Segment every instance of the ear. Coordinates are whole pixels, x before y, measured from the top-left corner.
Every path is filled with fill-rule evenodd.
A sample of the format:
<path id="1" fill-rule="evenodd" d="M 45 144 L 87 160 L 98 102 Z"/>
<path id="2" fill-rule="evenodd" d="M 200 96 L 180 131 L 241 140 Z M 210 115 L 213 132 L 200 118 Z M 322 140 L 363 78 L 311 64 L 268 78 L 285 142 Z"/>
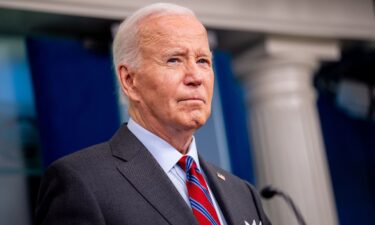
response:
<path id="1" fill-rule="evenodd" d="M 135 84 L 135 71 L 131 70 L 128 66 L 124 65 L 119 65 L 118 70 L 119 78 L 122 91 L 128 96 L 129 100 L 136 101 L 140 100 L 139 99 L 139 97 Z"/>

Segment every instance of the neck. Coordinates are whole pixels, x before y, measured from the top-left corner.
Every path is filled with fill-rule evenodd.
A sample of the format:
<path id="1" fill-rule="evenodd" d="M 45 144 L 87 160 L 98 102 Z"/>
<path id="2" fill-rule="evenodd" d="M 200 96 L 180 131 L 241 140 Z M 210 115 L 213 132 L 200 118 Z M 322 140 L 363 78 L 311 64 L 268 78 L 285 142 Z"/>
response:
<path id="1" fill-rule="evenodd" d="M 163 124 L 154 119 L 150 119 L 146 120 L 137 113 L 129 109 L 129 114 L 134 121 L 147 130 L 156 135 L 164 140 L 172 146 L 182 154 L 186 154 L 189 148 L 193 136 L 194 130 L 177 129 Z"/>

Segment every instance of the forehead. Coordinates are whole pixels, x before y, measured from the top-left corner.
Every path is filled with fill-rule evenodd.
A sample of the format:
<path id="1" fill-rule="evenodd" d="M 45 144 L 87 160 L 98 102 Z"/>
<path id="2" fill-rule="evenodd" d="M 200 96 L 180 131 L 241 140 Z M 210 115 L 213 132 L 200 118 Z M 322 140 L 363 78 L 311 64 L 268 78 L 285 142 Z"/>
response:
<path id="1" fill-rule="evenodd" d="M 204 48 L 208 48 L 207 32 L 203 25 L 192 15 L 154 15 L 148 17 L 139 24 L 139 39 L 141 47 L 145 47 L 153 45 L 157 45 L 161 47 L 164 44 L 172 45 L 177 44 L 183 45 L 185 43 L 200 45 Z"/>

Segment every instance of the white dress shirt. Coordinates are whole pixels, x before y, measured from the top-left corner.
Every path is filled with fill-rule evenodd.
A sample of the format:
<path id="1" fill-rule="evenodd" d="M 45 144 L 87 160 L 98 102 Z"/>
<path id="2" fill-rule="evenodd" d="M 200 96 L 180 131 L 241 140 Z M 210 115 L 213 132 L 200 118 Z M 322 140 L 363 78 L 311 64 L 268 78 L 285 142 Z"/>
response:
<path id="1" fill-rule="evenodd" d="M 191 208 L 188 192 L 186 185 L 186 173 L 176 164 L 183 155 L 179 151 L 173 147 L 168 143 L 156 135 L 147 130 L 138 124 L 130 118 L 127 125 L 129 129 L 140 141 L 153 156 L 167 175 L 190 208 Z M 204 173 L 200 166 L 195 140 L 194 136 L 189 147 L 187 154 L 193 158 L 196 163 L 198 168 Z M 215 198 L 213 195 L 211 190 L 207 183 L 208 188 L 212 199 L 214 204 L 214 207 L 218 215 L 221 225 L 227 225 L 227 224 Z"/>

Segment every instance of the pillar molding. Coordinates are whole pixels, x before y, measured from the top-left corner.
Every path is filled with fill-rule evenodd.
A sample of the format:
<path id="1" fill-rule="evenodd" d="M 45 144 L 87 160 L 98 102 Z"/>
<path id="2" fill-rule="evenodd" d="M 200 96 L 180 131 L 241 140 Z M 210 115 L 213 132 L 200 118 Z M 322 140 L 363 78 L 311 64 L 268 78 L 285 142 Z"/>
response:
<path id="1" fill-rule="evenodd" d="M 269 36 L 254 48 L 244 53 L 235 59 L 234 66 L 245 87 L 247 103 L 249 127 L 252 141 L 257 183 L 258 187 L 262 187 L 266 185 L 272 185 L 279 188 L 289 194 L 297 204 L 306 220 L 307 224 L 317 224 L 334 225 L 338 224 L 333 194 L 316 105 L 316 97 L 312 82 L 314 73 L 322 60 L 338 60 L 340 53 L 338 42 L 331 40 L 327 40 L 280 36 Z M 297 225 L 297 221 L 288 206 L 279 198 L 263 202 L 273 223 L 283 225 Z"/>
<path id="2" fill-rule="evenodd" d="M 260 33 L 294 35 L 305 35 L 317 37 L 363 40 L 373 41 L 375 37 L 375 24 L 373 8 L 374 4 L 372 0 L 351 1 L 333 0 L 296 1 L 294 0 L 269 0 L 265 1 L 259 0 L 233 0 L 229 1 L 219 0 L 208 0 L 204 1 L 198 0 L 181 1 L 175 0 L 170 0 L 166 2 L 172 2 L 183 5 L 192 9 L 206 26 L 216 29 L 237 30 Z M 122 20 L 140 7 L 156 2 L 153 0 L 139 0 L 135 1 L 113 0 L 6 0 L 0 0 L 0 8 L 11 9 L 16 9 L 24 11 L 31 11 L 99 18 L 104 18 L 114 20 Z M 28 26 L 35 20 L 33 16 L 30 21 L 23 17 L 18 26 L 24 26 L 21 21 L 28 21 Z M 40 21 L 40 26 L 44 25 L 44 21 Z M 48 23 L 54 25 L 54 20 L 53 20 Z"/>

